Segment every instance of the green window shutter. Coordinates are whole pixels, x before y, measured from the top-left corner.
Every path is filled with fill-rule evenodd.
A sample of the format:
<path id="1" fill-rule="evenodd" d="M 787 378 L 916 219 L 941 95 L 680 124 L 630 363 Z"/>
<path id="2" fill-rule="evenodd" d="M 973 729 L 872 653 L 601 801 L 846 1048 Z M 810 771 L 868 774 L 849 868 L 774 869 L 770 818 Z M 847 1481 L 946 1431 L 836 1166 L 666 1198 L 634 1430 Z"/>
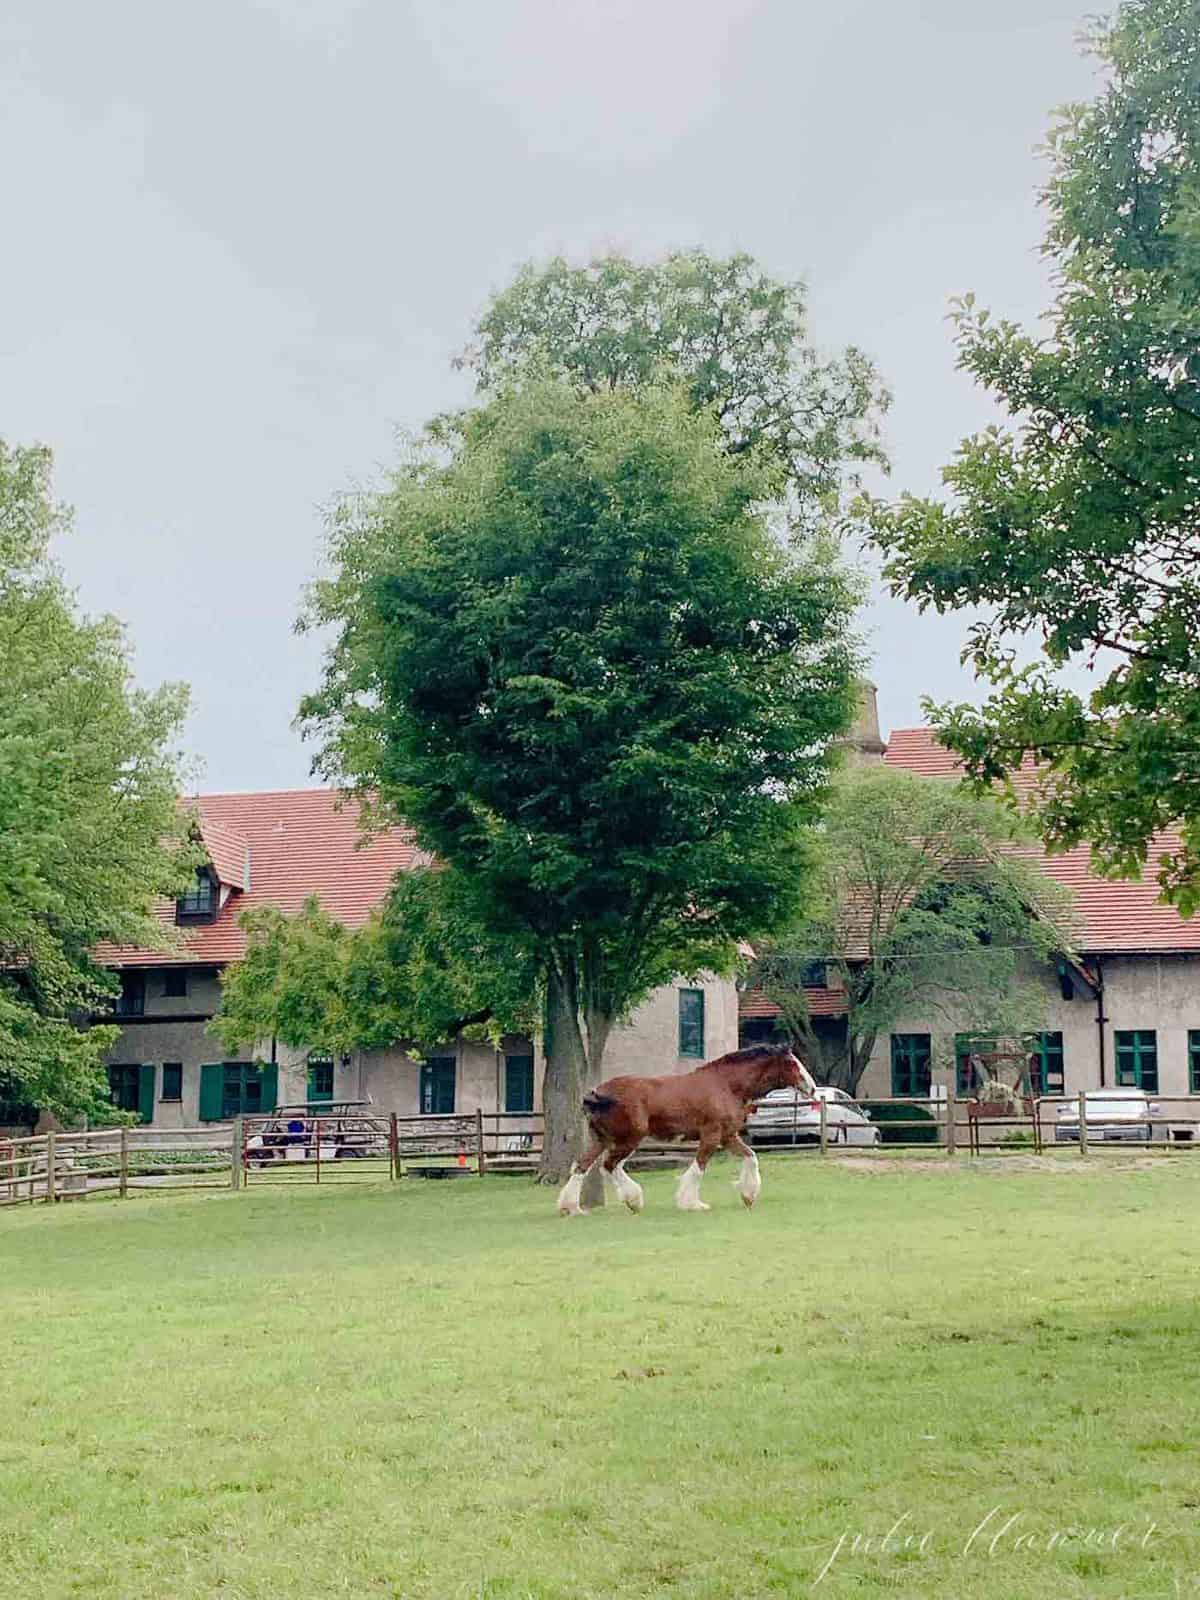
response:
<path id="1" fill-rule="evenodd" d="M 222 1120 L 222 1114 L 224 1067 L 222 1063 L 201 1066 L 199 1102 L 199 1117 L 201 1121 Z"/>
<path id="2" fill-rule="evenodd" d="M 261 1098 L 261 1109 L 264 1114 L 275 1110 L 277 1105 L 278 1075 L 278 1068 L 276 1063 L 265 1063 L 261 1068 L 262 1093 Z"/>
<path id="3" fill-rule="evenodd" d="M 141 1064 L 138 1069 L 138 1110 L 142 1124 L 148 1124 L 153 1121 L 155 1093 L 156 1067 L 152 1064 Z"/>

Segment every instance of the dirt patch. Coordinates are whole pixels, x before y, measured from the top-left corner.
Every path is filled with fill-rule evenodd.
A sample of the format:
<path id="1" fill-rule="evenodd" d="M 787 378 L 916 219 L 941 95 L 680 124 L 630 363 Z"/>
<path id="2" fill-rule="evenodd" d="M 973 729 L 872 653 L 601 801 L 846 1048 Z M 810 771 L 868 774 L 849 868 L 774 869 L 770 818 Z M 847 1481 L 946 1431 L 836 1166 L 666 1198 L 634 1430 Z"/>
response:
<path id="1" fill-rule="evenodd" d="M 1000 1174 L 1037 1172 L 1070 1177 L 1088 1174 L 1111 1167 L 1139 1171 L 1156 1170 L 1162 1166 L 1162 1157 L 1146 1155 L 1105 1156 L 1096 1160 L 1030 1155 L 1012 1155 L 1001 1157 L 980 1157 L 951 1161 L 945 1158 L 906 1158 L 829 1156 L 825 1161 L 842 1169 L 873 1176 L 903 1175 L 914 1172 L 944 1175 L 972 1171 Z"/>

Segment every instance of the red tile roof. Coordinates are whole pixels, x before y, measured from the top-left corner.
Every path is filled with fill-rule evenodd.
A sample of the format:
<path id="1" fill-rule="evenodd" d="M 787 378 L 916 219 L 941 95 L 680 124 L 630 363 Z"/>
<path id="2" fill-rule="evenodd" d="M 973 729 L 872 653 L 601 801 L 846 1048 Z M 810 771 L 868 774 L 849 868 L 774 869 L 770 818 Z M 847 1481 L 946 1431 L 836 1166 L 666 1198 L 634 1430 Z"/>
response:
<path id="1" fill-rule="evenodd" d="M 318 895 L 325 910 L 349 927 L 360 926 L 384 896 L 396 872 L 411 868 L 418 853 L 408 833 L 394 829 L 359 848 L 358 805 L 349 801 L 339 810 L 337 790 L 309 790 L 199 796 L 190 803 L 200 814 L 202 833 L 223 885 L 244 881 L 245 852 L 249 854 L 249 888 L 230 890 L 214 923 L 178 929 L 186 945 L 187 955 L 165 955 L 161 951 L 100 948 L 96 959 L 109 965 L 223 964 L 243 956 L 247 939 L 238 922 L 243 911 L 270 904 L 290 913 L 298 911 L 310 895 Z M 165 925 L 174 926 L 174 903 L 164 901 L 158 911 Z"/>
<path id="2" fill-rule="evenodd" d="M 1178 847 L 1178 839 L 1166 833 L 1153 840 L 1147 872 L 1138 880 L 1108 880 L 1091 871 L 1091 850 L 1084 845 L 1055 856 L 1034 848 L 1027 853 L 1050 878 L 1073 889 L 1082 926 L 1078 945 L 1083 955 L 1149 951 L 1200 952 L 1200 918 L 1186 922 L 1173 907 L 1162 903 L 1155 878 L 1159 856 Z M 930 728 L 898 729 L 890 735 L 884 760 L 887 764 L 925 776 L 952 777 L 961 770 L 955 756 L 938 742 Z M 1036 772 L 1027 767 L 1023 787 L 1035 788 Z"/>
<path id="3" fill-rule="evenodd" d="M 844 991 L 824 988 L 805 988 L 810 1015 L 814 1017 L 827 1017 L 844 1016 L 846 1009 Z M 739 997 L 739 1014 L 741 1018 L 772 1018 L 779 1015 L 781 1009 L 759 989 L 752 989 L 743 992 Z"/>
<path id="4" fill-rule="evenodd" d="M 220 883 L 245 892 L 250 886 L 250 843 L 247 837 L 210 817 L 201 817 L 200 829 L 203 843 Z"/>

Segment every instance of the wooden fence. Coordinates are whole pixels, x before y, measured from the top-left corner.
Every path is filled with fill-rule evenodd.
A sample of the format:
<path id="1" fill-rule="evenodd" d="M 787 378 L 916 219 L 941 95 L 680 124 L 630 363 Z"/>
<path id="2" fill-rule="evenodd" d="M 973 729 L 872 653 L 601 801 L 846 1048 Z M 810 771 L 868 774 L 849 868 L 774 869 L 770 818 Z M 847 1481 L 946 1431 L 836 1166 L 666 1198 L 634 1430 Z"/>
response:
<path id="1" fill-rule="evenodd" d="M 166 1130 L 135 1126 L 19 1137 L 0 1136 L 0 1206 L 71 1200 L 106 1191 L 123 1199 L 136 1191 L 238 1189 L 269 1183 L 393 1181 L 410 1176 L 437 1178 L 534 1171 L 541 1156 L 543 1114 L 476 1111 L 451 1115 L 304 1117 L 288 1125 L 276 1117 L 244 1117 L 229 1125 Z M 1200 1102 L 1196 1097 L 1152 1095 L 1146 1112 L 1105 1115 L 1102 1091 L 1088 1091 L 1093 1103 L 1081 1122 L 1075 1095 L 1044 1096 L 1023 1103 L 1017 1112 L 996 1115 L 993 1108 L 949 1095 L 863 1099 L 858 1104 L 870 1121 L 850 1125 L 850 1137 L 822 1098 L 815 1113 L 797 1113 L 754 1135 L 755 1148 L 800 1153 L 869 1156 L 890 1151 L 1005 1154 L 1023 1151 L 1072 1150 L 1083 1156 L 1115 1149 L 1200 1150 Z M 690 1160 L 694 1145 L 645 1143 L 630 1165 L 683 1164 Z"/>

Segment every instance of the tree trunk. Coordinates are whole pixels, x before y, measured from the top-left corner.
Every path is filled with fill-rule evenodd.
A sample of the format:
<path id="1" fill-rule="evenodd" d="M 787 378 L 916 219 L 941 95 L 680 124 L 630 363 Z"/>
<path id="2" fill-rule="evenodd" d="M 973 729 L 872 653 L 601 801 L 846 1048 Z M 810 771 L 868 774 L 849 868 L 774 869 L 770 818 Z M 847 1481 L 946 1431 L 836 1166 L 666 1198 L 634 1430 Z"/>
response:
<path id="1" fill-rule="evenodd" d="M 547 975 L 544 1032 L 545 1071 L 543 1085 L 544 1139 L 538 1178 L 543 1183 L 563 1183 L 569 1175 L 572 1163 L 583 1154 L 587 1143 L 587 1130 L 581 1102 L 590 1078 L 588 1054 L 580 1025 L 577 977 L 572 965 L 552 963 Z M 604 1204 L 603 1180 L 597 1171 L 585 1186 L 580 1201 L 586 1208 Z"/>
<path id="2" fill-rule="evenodd" d="M 847 1052 L 848 1080 L 845 1087 L 849 1094 L 856 1096 L 859 1083 L 868 1065 L 877 1040 L 877 1035 L 874 1031 L 866 1035 L 850 1039 Z"/>

